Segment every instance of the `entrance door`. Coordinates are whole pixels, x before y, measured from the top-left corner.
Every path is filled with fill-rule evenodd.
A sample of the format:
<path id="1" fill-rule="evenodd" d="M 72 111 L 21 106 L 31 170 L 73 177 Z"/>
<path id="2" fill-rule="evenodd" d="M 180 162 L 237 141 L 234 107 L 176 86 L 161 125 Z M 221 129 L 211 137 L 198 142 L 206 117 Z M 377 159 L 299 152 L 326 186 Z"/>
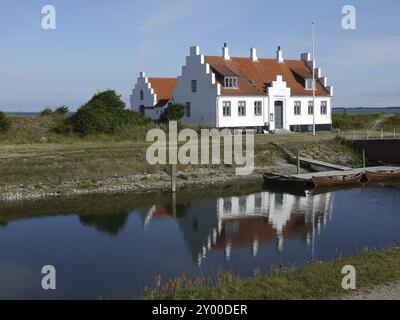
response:
<path id="1" fill-rule="evenodd" d="M 275 101 L 274 105 L 275 119 L 275 127 L 276 129 L 280 129 L 283 128 L 283 102 L 281 101 Z"/>

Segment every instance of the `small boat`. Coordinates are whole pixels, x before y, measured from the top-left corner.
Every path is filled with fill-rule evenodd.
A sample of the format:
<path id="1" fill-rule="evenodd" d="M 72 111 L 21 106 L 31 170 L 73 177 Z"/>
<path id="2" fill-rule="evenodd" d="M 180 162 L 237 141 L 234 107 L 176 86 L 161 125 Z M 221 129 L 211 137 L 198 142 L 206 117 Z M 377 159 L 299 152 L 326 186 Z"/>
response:
<path id="1" fill-rule="evenodd" d="M 308 182 L 304 179 L 294 177 L 285 175 L 281 175 L 270 173 L 263 173 L 263 178 L 265 183 L 271 185 L 276 185 L 288 187 L 301 187 L 305 188 L 307 183 Z"/>
<path id="2" fill-rule="evenodd" d="M 354 174 L 345 175 L 323 176 L 314 176 L 313 175 L 312 180 L 315 186 L 337 186 L 348 185 L 357 184 L 361 183 L 361 180 L 364 174 L 361 171 L 360 173 Z"/>
<path id="3" fill-rule="evenodd" d="M 400 170 L 382 170 L 380 171 L 376 171 L 374 172 L 370 171 L 366 171 L 366 173 L 365 173 L 368 180 L 369 181 L 380 181 L 391 180 L 400 179 Z"/>

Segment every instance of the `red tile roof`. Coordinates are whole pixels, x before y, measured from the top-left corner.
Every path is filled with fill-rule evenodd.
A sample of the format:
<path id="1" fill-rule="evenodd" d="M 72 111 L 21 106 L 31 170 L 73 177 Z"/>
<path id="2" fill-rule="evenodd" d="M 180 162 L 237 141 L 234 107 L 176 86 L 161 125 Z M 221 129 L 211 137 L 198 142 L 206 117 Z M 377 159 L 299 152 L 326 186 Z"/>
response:
<path id="1" fill-rule="evenodd" d="M 151 84 L 151 86 L 154 90 L 157 95 L 157 100 L 167 100 L 167 101 L 173 98 L 173 91 L 175 87 L 177 82 L 177 78 L 148 78 L 148 80 Z"/>
<path id="2" fill-rule="evenodd" d="M 276 80 L 277 75 L 281 75 L 283 79 L 291 90 L 291 95 L 307 96 L 312 95 L 312 91 L 305 89 L 304 77 L 312 78 L 312 72 L 303 60 L 284 60 L 284 63 L 279 63 L 274 59 L 258 59 L 258 61 L 253 61 L 249 58 L 237 57 L 233 57 L 229 60 L 225 60 L 222 56 L 205 56 L 205 62 L 209 64 L 212 70 L 216 75 L 216 81 L 221 84 L 221 95 L 266 95 L 268 86 L 271 86 L 272 81 Z M 224 88 L 223 76 L 229 76 L 237 74 L 239 78 L 239 89 Z M 328 90 L 323 87 L 321 83 L 317 82 L 316 96 L 329 96 Z"/>

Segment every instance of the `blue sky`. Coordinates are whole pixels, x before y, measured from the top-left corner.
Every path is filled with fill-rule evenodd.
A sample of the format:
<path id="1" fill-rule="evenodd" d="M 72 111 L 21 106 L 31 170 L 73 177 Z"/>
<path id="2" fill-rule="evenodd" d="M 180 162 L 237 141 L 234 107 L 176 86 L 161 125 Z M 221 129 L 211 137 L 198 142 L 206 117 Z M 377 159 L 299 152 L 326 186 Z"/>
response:
<path id="1" fill-rule="evenodd" d="M 74 110 L 88 100 L 94 92 L 108 88 L 115 89 L 127 101 L 140 70 L 146 71 L 149 76 L 178 76 L 191 45 L 198 44 L 203 54 L 220 55 L 223 42 L 228 42 L 232 56 L 249 56 L 249 47 L 256 46 L 259 57 L 274 57 L 278 44 L 284 49 L 284 58 L 297 59 L 301 52 L 311 51 L 310 22 L 316 22 L 316 61 L 334 88 L 334 105 L 339 107 L 346 106 L 400 106 L 400 78 L 398 74 L 400 62 L 400 0 L 374 1 L 322 1 L 306 0 L 300 1 L 180 0 L 132 0 L 42 1 L 2 0 L 0 6 L 0 109 L 4 111 L 38 111 L 47 106 L 67 105 Z M 57 15 L 57 29 L 44 31 L 41 27 L 41 8 L 47 4 L 55 5 Z M 341 28 L 342 6 L 350 3 L 357 9 L 357 30 L 345 30 Z"/>

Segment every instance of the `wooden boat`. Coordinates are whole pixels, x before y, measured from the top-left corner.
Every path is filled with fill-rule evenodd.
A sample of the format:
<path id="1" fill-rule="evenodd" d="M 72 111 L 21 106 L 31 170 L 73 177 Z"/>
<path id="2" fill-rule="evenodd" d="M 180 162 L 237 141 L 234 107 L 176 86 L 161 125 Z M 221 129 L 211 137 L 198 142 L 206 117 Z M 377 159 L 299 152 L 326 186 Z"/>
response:
<path id="1" fill-rule="evenodd" d="M 308 182 L 304 179 L 294 177 L 285 175 L 281 175 L 270 173 L 263 173 L 263 178 L 265 183 L 271 185 L 276 185 L 288 187 L 300 187 L 305 188 L 307 183 Z"/>
<path id="2" fill-rule="evenodd" d="M 357 184 L 361 183 L 361 180 L 364 174 L 361 171 L 360 173 L 347 175 L 324 176 L 314 176 L 313 175 L 312 180 L 315 186 L 337 186 L 348 185 Z"/>
<path id="3" fill-rule="evenodd" d="M 365 173 L 368 180 L 369 181 L 380 181 L 391 180 L 400 179 L 400 170 L 383 170 L 381 171 L 376 171 L 374 172 L 370 171 L 366 171 L 366 173 Z"/>

